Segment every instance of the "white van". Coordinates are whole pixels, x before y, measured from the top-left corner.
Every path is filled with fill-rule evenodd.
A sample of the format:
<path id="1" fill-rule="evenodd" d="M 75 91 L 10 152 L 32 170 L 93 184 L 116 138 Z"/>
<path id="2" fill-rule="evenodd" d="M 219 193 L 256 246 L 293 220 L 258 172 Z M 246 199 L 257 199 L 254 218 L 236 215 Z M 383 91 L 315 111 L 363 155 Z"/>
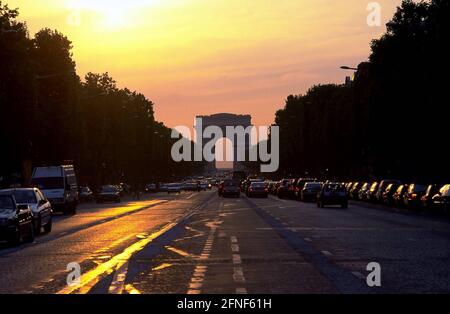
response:
<path id="1" fill-rule="evenodd" d="M 76 214 L 76 207 L 78 203 L 78 187 L 74 167 L 71 165 L 63 165 L 61 166 L 39 167 L 34 168 L 32 176 L 31 184 L 41 190 L 44 195 L 50 202 L 54 211 L 58 210 L 67 213 Z"/>

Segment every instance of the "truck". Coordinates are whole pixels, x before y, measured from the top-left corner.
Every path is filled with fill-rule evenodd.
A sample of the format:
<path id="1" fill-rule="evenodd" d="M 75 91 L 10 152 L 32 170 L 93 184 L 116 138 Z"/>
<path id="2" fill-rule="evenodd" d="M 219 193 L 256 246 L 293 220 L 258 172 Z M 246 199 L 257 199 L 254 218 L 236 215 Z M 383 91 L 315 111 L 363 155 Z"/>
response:
<path id="1" fill-rule="evenodd" d="M 74 165 L 61 165 L 59 166 L 35 167 L 32 174 L 31 185 L 40 189 L 44 195 L 50 202 L 54 211 L 61 211 L 65 214 L 75 214 L 79 199 L 77 181 Z"/>

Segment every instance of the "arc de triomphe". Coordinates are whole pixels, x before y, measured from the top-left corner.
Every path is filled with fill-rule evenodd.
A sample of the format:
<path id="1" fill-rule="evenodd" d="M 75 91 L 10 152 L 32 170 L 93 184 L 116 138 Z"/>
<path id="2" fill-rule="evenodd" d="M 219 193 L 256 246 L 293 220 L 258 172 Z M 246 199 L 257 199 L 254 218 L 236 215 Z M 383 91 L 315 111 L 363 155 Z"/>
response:
<path id="1" fill-rule="evenodd" d="M 211 115 L 200 115 L 196 117 L 197 119 L 202 118 L 202 134 L 206 127 L 211 126 L 217 126 L 221 128 L 225 138 L 226 136 L 226 127 L 229 126 L 236 127 L 241 125 L 244 129 L 250 126 L 252 126 L 251 121 L 251 115 L 242 115 L 227 113 L 219 113 Z M 239 162 L 237 162 L 238 141 L 237 142 L 236 135 L 234 139 L 229 139 L 233 144 L 233 150 L 234 156 L 233 169 L 238 170 L 243 170 L 243 165 Z M 245 147 L 243 147 L 247 155 L 250 145 L 250 138 L 246 134 L 245 141 Z M 210 169 L 215 168 L 215 163 L 211 163 L 206 167 Z"/>

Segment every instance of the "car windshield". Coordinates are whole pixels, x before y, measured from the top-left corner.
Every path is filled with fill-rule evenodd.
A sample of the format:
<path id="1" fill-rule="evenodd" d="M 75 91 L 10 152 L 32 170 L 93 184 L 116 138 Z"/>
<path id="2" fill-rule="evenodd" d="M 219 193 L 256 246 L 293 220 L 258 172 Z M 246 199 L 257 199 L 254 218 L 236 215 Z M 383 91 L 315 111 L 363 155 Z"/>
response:
<path id="1" fill-rule="evenodd" d="M 41 190 L 62 189 L 64 188 L 64 181 L 62 177 L 43 177 L 39 178 L 33 178 L 31 182 L 32 185 L 39 188 Z"/>
<path id="2" fill-rule="evenodd" d="M 238 186 L 238 183 L 234 181 L 225 181 L 224 184 L 224 186 Z"/>
<path id="3" fill-rule="evenodd" d="M 15 207 L 14 204 L 13 199 L 11 196 L 7 195 L 0 195 L 0 212 L 9 212 L 14 211 Z"/>
<path id="4" fill-rule="evenodd" d="M 32 204 L 37 203 L 36 197 L 34 191 L 32 190 L 15 190 L 13 193 L 17 203 L 22 204 Z"/>

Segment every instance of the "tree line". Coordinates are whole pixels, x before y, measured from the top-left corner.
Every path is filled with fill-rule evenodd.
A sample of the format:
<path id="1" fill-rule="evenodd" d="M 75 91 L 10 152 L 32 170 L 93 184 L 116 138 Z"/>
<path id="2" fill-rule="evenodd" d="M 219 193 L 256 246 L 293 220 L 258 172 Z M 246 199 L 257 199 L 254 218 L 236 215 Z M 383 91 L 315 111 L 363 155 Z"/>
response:
<path id="1" fill-rule="evenodd" d="M 387 26 L 385 34 L 371 43 L 371 53 L 368 60 L 359 64 L 352 83 L 343 85 L 329 84 L 314 86 L 304 94 L 288 96 L 283 109 L 276 112 L 274 125 L 280 126 L 280 175 L 314 176 L 331 178 L 367 180 L 394 177 L 406 180 L 438 182 L 448 180 L 450 172 L 449 159 L 449 113 L 447 100 L 450 47 L 450 1 L 438 0 L 416 2 L 404 0 Z"/>
<path id="2" fill-rule="evenodd" d="M 70 161 L 74 163 L 82 181 L 95 185 L 107 183 L 128 182 L 134 184 L 142 184 L 151 180 L 164 180 L 176 175 L 190 174 L 202 165 L 184 162 L 175 163 L 170 156 L 170 149 L 175 140 L 170 138 L 171 130 L 154 119 L 154 104 L 142 94 L 125 88 L 118 88 L 114 79 L 107 73 L 87 73 L 83 80 L 76 74 L 76 65 L 72 55 L 73 44 L 63 33 L 47 28 L 40 30 L 34 37 L 30 36 L 26 23 L 18 21 L 19 13 L 17 9 L 11 9 L 0 1 L 0 184 L 25 183 L 30 178 L 32 166 L 55 165 Z"/>

